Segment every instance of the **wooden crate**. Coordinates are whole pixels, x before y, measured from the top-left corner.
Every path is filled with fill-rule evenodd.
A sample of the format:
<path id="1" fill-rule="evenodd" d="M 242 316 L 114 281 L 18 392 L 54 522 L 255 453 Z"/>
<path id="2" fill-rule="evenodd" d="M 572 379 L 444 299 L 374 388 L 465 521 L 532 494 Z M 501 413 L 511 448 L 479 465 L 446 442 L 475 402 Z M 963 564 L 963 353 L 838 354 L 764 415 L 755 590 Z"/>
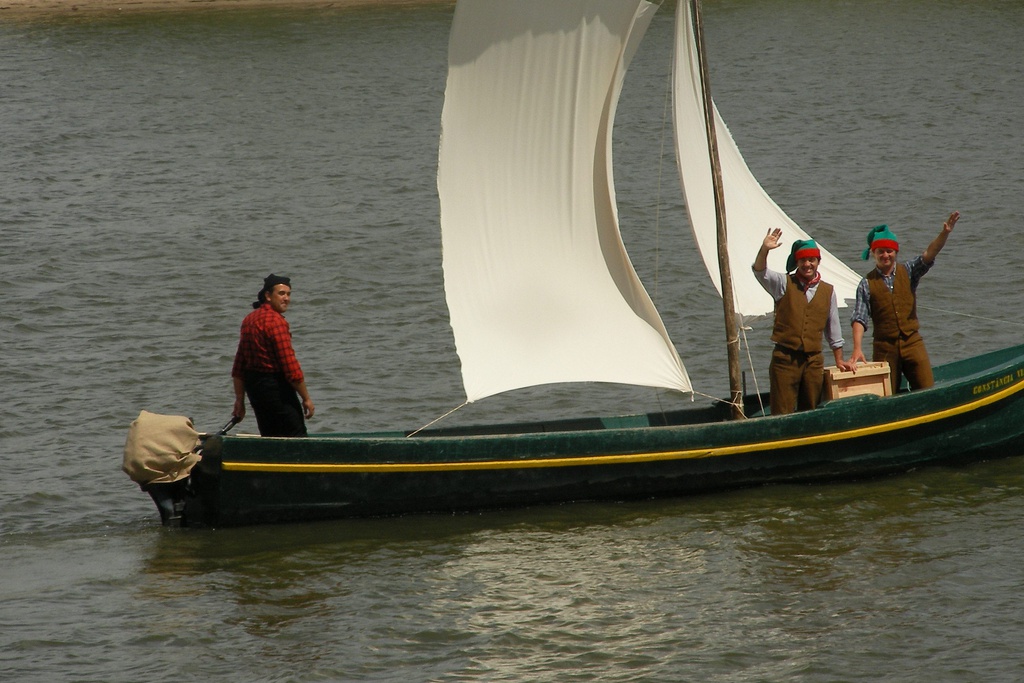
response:
<path id="1" fill-rule="evenodd" d="M 842 371 L 835 366 L 825 367 L 825 375 L 824 398 L 830 400 L 865 394 L 872 394 L 880 396 L 887 396 L 892 394 L 889 363 L 883 361 L 858 364 L 856 372 Z"/>

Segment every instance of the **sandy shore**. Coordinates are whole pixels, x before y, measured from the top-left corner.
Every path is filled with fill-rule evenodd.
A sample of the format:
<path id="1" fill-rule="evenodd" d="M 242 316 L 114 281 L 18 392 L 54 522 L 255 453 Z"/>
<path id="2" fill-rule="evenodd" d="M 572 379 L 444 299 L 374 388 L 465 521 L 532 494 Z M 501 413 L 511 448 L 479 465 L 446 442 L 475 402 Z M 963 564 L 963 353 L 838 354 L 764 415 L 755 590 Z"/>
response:
<path id="1" fill-rule="evenodd" d="M 317 8 L 375 6 L 390 6 L 436 4 L 451 4 L 449 2 L 430 0 L 0 0 L 0 20 L 20 18 L 107 14 L 111 13 L 142 12 L 242 9 L 261 7 L 270 8 Z"/>

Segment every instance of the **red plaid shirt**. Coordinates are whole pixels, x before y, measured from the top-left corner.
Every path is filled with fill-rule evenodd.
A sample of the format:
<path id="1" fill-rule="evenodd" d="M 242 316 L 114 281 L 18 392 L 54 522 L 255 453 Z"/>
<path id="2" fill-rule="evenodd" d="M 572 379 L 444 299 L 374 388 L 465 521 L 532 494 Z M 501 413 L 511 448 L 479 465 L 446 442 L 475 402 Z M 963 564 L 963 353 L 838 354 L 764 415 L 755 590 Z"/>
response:
<path id="1" fill-rule="evenodd" d="M 289 324 L 282 315 L 274 310 L 267 302 L 246 316 L 242 323 L 239 342 L 231 374 L 235 377 L 242 377 L 246 371 L 270 373 L 283 373 L 290 383 L 296 384 L 305 380 L 291 344 L 291 336 Z"/>

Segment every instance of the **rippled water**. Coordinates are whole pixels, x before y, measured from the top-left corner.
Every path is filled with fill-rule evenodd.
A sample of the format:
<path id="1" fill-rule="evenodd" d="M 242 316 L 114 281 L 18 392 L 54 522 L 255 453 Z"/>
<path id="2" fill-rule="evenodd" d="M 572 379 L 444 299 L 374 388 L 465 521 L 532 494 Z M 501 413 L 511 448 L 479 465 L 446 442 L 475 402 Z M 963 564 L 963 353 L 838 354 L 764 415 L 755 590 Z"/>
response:
<path id="1" fill-rule="evenodd" d="M 0 18 L 0 374 L 8 391 L 0 427 L 0 668 L 4 680 L 220 680 L 1009 681 L 1021 678 L 1021 458 L 840 486 L 780 487 L 677 500 L 203 532 L 162 529 L 153 505 L 118 470 L 126 427 L 140 409 L 192 415 L 203 430 L 223 425 L 233 402 L 228 375 L 238 325 L 266 272 L 288 273 L 296 289 L 289 317 L 318 410 L 311 431 L 421 426 L 463 401 L 441 286 L 435 169 L 451 7 L 443 3 L 412 8 L 167 14 L 24 24 Z M 790 215 L 855 268 L 866 228 L 887 221 L 911 250 L 922 249 L 954 207 L 965 215 L 921 291 L 924 332 L 935 362 L 1020 342 L 1024 190 L 1024 62 L 1019 44 L 1024 12 L 1020 3 L 888 0 L 847 3 L 721 1 L 705 5 L 715 99 L 755 174 Z M 617 186 L 626 244 L 701 392 L 721 395 L 725 386 L 719 307 L 688 235 L 664 125 L 672 6 L 663 7 L 628 77 L 616 132 Z M 455 413 L 454 422 L 657 409 L 680 399 L 623 387 L 548 387 L 493 397 Z M 749 332 L 756 369 L 765 372 L 767 328 L 760 322 Z"/>

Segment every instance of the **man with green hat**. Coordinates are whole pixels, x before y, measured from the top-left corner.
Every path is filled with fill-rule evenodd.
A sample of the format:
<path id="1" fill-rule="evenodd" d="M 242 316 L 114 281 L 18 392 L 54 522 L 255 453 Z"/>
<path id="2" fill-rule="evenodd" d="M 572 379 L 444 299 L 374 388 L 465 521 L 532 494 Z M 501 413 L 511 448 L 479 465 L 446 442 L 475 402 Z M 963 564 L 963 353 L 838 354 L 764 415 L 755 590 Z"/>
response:
<path id="1" fill-rule="evenodd" d="M 793 243 L 786 267 L 787 273 L 779 273 L 767 268 L 767 253 L 780 246 L 781 229 L 769 229 L 752 266 L 756 278 L 775 301 L 775 321 L 771 339 L 775 344 L 769 368 L 771 415 L 780 415 L 815 408 L 820 400 L 824 378 L 824 365 L 822 353 L 823 334 L 834 354 L 835 364 L 844 370 L 853 368 L 843 360 L 843 341 L 835 291 L 831 285 L 822 281 L 818 270 L 821 254 L 814 240 L 798 240 Z"/>
<path id="2" fill-rule="evenodd" d="M 873 339 L 873 360 L 889 362 L 893 392 L 898 390 L 900 377 L 905 375 L 912 390 L 927 388 L 934 384 L 931 365 L 923 339 L 920 334 L 916 306 L 916 290 L 921 277 L 929 271 L 960 216 L 959 211 L 953 211 L 939 233 L 922 254 L 903 264 L 896 262 L 900 244 L 887 225 L 876 226 L 867 235 L 868 249 L 861 254 L 863 259 L 874 258 L 875 268 L 862 279 L 857 289 L 852 318 L 853 351 L 850 362 L 866 361 L 861 343 L 869 320 L 874 324 Z"/>

